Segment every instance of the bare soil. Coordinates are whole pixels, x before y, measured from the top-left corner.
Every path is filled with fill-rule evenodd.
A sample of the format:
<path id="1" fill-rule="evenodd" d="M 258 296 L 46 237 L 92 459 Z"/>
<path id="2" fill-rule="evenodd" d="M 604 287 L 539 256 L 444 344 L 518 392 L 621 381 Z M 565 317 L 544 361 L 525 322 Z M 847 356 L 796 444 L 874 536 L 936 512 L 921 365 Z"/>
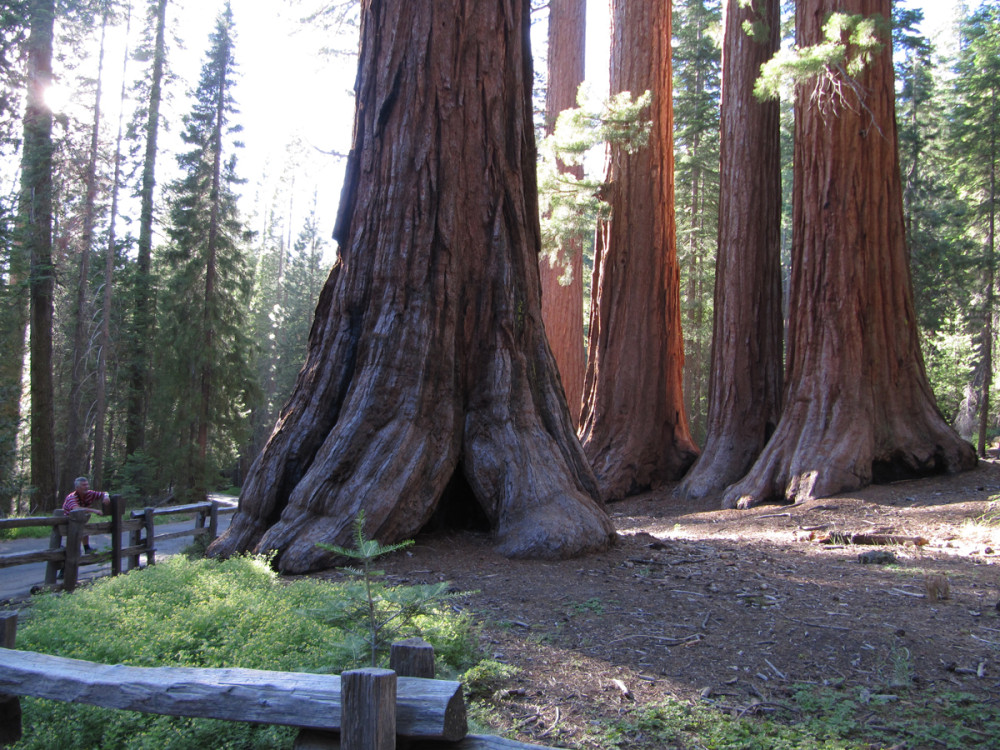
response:
<path id="1" fill-rule="evenodd" d="M 484 652 L 522 670 L 496 699 L 496 721 L 523 740 L 570 747 L 592 747 L 585 733 L 590 722 L 614 716 L 638 704 L 670 697 L 737 709 L 780 700 L 795 683 L 885 686 L 904 670 L 917 690 L 957 689 L 995 702 L 1000 694 L 1000 518 L 1000 462 L 985 461 L 977 470 L 960 475 L 894 483 L 793 506 L 768 505 L 745 511 L 696 507 L 673 499 L 669 487 L 609 506 L 621 541 L 607 553 L 557 562 L 511 561 L 494 552 L 487 535 L 469 532 L 446 532 L 419 537 L 415 546 L 388 559 L 384 566 L 395 584 L 450 580 L 458 590 L 473 591 L 463 603 L 479 623 Z M 925 575 L 946 575 L 951 598 L 933 601 L 926 596 Z M 869 551 L 892 553 L 895 564 L 862 564 L 858 556 Z M 865 533 L 864 541 L 895 541 L 889 544 L 850 544 L 836 534 Z M 917 544 L 879 537 L 915 537 Z"/>

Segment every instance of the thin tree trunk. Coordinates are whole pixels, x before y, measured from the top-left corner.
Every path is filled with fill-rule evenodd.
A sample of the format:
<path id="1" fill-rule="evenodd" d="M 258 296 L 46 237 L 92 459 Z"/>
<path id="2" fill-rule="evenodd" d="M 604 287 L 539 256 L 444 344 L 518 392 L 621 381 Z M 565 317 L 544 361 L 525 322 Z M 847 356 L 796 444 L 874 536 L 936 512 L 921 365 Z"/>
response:
<path id="1" fill-rule="evenodd" d="M 557 364 L 573 422 L 579 425 L 586 363 L 583 324 L 583 248 L 579 241 L 574 241 L 571 247 L 561 249 L 560 257 L 570 259 L 570 284 L 564 285 L 559 282 L 566 269 L 562 264 L 554 264 L 543 258 L 540 264 L 542 291 L 542 314 L 548 340 Z M 548 86 L 546 94 L 546 127 L 550 134 L 560 112 L 576 106 L 577 93 L 585 74 L 586 0 L 550 0 L 549 7 L 548 49 Z M 582 179 L 584 167 L 560 165 L 561 170 Z"/>
<path id="2" fill-rule="evenodd" d="M 672 110 L 671 11 L 669 3 L 638 3 L 627 0 L 612 0 L 611 92 L 653 93 L 652 131 L 648 148 L 630 155 L 623 146 L 611 147 L 607 177 L 611 217 L 599 228 L 595 252 L 591 317 L 581 439 L 594 468 L 605 500 L 616 500 L 681 476 L 698 455 L 689 431 L 682 390 L 684 360 L 674 217 Z"/>
<path id="3" fill-rule="evenodd" d="M 989 208 L 987 246 L 987 266 L 988 272 L 986 302 L 985 327 L 983 332 L 984 376 L 980 401 L 980 416 L 978 440 L 978 454 L 985 459 L 988 446 L 987 434 L 990 414 L 990 396 L 994 373 L 993 358 L 995 299 L 995 270 L 996 266 L 995 243 L 996 189 L 997 131 L 997 92 L 993 91 L 991 97 L 993 112 L 990 142 L 991 146 L 990 152 L 993 157 L 990 166 L 990 189 L 988 199 Z"/>
<path id="4" fill-rule="evenodd" d="M 146 137 L 141 186 L 140 226 L 138 235 L 135 288 L 134 333 L 126 427 L 126 456 L 131 455 L 144 447 L 146 415 L 150 372 L 150 359 L 149 344 L 153 328 L 151 257 L 157 143 L 165 59 L 165 37 L 167 0 L 158 0 L 156 15 L 156 34 L 146 128 Z"/>
<path id="5" fill-rule="evenodd" d="M 777 426 L 780 413 L 782 378 L 782 325 L 780 261 L 780 214 L 781 208 L 779 103 L 760 103 L 752 93 L 760 66 L 777 51 L 780 41 L 779 0 L 757 0 L 743 8 L 739 0 L 730 0 L 726 6 L 721 121 L 721 153 L 718 257 L 716 263 L 715 302 L 706 444 L 703 453 L 677 490 L 678 495 L 692 500 L 720 492 L 746 473 Z M 743 31 L 743 24 L 761 18 L 771 31 L 765 40 L 754 40 Z"/>
<path id="6" fill-rule="evenodd" d="M 276 551 L 275 564 L 282 572 L 299 572 L 332 564 L 336 558 L 315 543 L 351 544 L 353 518 L 364 509 L 366 535 L 389 543 L 414 536 L 441 504 L 480 512 L 492 527 L 502 552 L 510 556 L 559 557 L 607 547 L 615 530 L 597 500 L 597 486 L 575 434 L 542 324 L 538 262 L 540 247 L 532 117 L 529 0 L 439 0 L 433 4 L 396 0 L 363 1 L 355 135 L 335 231 L 340 256 L 322 292 L 312 328 L 308 360 L 264 450 L 251 468 L 230 530 L 209 549 L 216 556 L 250 549 Z M 441 499 L 453 477 L 451 497 Z"/>
<path id="7" fill-rule="evenodd" d="M 794 218 L 785 408 L 776 432 L 746 477 L 726 491 L 722 503 L 727 507 L 748 507 L 771 498 L 800 501 L 858 488 L 870 483 L 974 468 L 976 451 L 947 425 L 938 410 L 925 373 L 920 349 L 910 273 L 907 261 L 895 117 L 891 43 L 886 39 L 883 51 L 874 58 L 853 88 L 835 73 L 799 90 L 796 96 Z M 823 23 L 832 11 L 889 17 L 891 0 L 814 0 L 797 5 L 797 42 L 803 47 L 823 41 Z M 836 111 L 816 105 L 825 98 Z"/>
<path id="8" fill-rule="evenodd" d="M 89 323 L 92 317 L 90 294 L 90 260 L 94 226 L 97 183 L 97 162 L 101 116 L 101 100 L 106 31 L 108 18 L 106 13 L 102 20 L 90 147 L 87 170 L 85 177 L 85 199 L 83 211 L 75 310 L 69 407 L 66 422 L 66 445 L 59 487 L 60 497 L 72 491 L 75 476 L 86 470 L 84 458 L 84 444 L 85 422 L 83 402 L 83 384 L 85 380 L 90 341 Z"/>
<path id="9" fill-rule="evenodd" d="M 24 121 L 21 192 L 19 212 L 20 238 L 29 255 L 31 421 L 30 425 L 32 508 L 39 512 L 51 511 L 56 505 L 56 484 L 54 430 L 54 396 L 52 362 L 52 336 L 54 273 L 52 262 L 52 173 L 53 169 L 52 114 L 44 102 L 44 92 L 51 83 L 52 47 L 55 9 L 52 0 L 35 0 L 29 3 L 30 34 L 28 42 L 28 98 Z"/>
<path id="10" fill-rule="evenodd" d="M 128 65 L 130 53 L 127 44 L 122 65 L 122 85 L 121 89 L 118 128 L 116 140 L 114 173 L 107 246 L 106 248 L 100 345 L 98 352 L 98 369 L 97 373 L 93 464 L 92 479 L 94 487 L 104 487 L 104 465 L 105 429 L 107 410 L 107 364 L 112 344 L 110 325 L 112 310 L 112 296 L 116 250 L 116 226 L 121 170 L 121 148 L 123 136 L 124 110 L 127 90 L 126 86 Z M 131 26 L 131 3 L 128 3 L 126 18 L 126 40 Z M 110 427 L 107 446 L 110 448 Z"/>

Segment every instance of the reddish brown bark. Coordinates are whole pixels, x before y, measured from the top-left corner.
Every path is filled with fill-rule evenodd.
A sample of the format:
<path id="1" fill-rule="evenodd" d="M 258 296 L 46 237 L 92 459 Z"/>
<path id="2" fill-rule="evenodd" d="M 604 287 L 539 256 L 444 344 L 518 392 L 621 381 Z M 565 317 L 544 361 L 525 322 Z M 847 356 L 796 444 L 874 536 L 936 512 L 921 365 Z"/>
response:
<path id="1" fill-rule="evenodd" d="M 674 216 L 671 36 L 670 3 L 612 0 L 611 91 L 652 92 L 650 146 L 632 155 L 619 145 L 610 148 L 607 178 L 611 217 L 598 230 L 595 253 L 589 345 L 581 436 L 606 500 L 614 500 L 680 477 L 698 455 L 689 431 L 682 392 L 683 352 Z"/>
<path id="2" fill-rule="evenodd" d="M 928 384 L 920 351 L 906 249 L 894 108 L 894 82 L 889 39 L 858 80 L 860 88 L 852 89 L 840 77 L 825 78 L 796 92 L 796 106 L 792 268 L 785 407 L 778 429 L 747 476 L 725 492 L 724 506 L 747 507 L 775 497 L 798 501 L 862 487 L 872 482 L 969 469 L 976 464 L 975 450 L 947 425 L 938 410 Z M 889 17 L 890 0 L 814 0 L 797 6 L 797 37 L 801 47 L 821 41 L 824 21 L 832 11 Z M 839 82 L 843 100 L 833 89 Z"/>
<path id="3" fill-rule="evenodd" d="M 571 280 L 567 286 L 559 283 L 566 267 L 542 259 L 540 266 L 542 289 L 542 314 L 548 340 L 557 364 L 574 425 L 579 424 L 586 364 L 583 324 L 583 284 L 582 243 L 575 242 L 562 250 L 561 257 L 569 259 Z M 577 91 L 585 76 L 586 0 L 550 0 L 549 7 L 548 47 L 548 84 L 546 96 L 546 123 L 550 133 L 560 112 L 576 106 Z M 571 173 L 579 180 L 583 177 L 583 166 L 563 167 L 563 171 Z"/>
<path id="4" fill-rule="evenodd" d="M 779 106 L 776 101 L 760 103 L 752 92 L 760 68 L 778 49 L 780 37 L 779 0 L 757 0 L 743 8 L 739 0 L 730 0 L 726 6 L 721 119 L 721 147 L 719 245 L 716 265 L 715 302 L 707 434 L 703 452 L 676 492 L 691 500 L 721 491 L 746 473 L 776 428 L 780 414 L 782 375 L 782 327 L 780 261 L 780 219 L 781 197 L 780 172 Z M 743 23 L 758 19 L 768 24 L 768 38 L 754 40 L 743 31 Z"/>
<path id="5" fill-rule="evenodd" d="M 606 547 L 615 534 L 598 501 L 596 483 L 575 435 L 541 321 L 538 258 L 540 244 L 530 99 L 529 2 L 443 0 L 430 4 L 390 0 L 363 3 L 355 133 L 336 230 L 341 256 L 319 298 L 307 362 L 267 444 L 250 471 L 232 527 L 210 550 L 218 556 L 243 550 L 276 551 L 275 563 L 281 571 L 298 572 L 332 564 L 333 558 L 315 543 L 350 544 L 353 518 L 363 508 L 367 534 L 387 543 L 413 536 L 429 521 L 451 479 L 458 475 L 453 499 L 466 508 L 479 504 L 505 555 L 558 557 Z"/>

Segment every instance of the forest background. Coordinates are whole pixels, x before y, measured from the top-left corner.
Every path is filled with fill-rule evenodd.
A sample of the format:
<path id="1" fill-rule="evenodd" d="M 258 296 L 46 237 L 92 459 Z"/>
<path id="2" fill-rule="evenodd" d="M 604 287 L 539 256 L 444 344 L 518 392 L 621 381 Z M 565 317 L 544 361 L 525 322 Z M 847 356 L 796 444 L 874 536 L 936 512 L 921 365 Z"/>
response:
<path id="1" fill-rule="evenodd" d="M 0 514 L 50 509 L 79 473 L 131 497 L 195 496 L 212 487 L 237 485 L 270 432 L 301 366 L 313 311 L 336 250 L 330 238 L 351 128 L 357 37 L 356 3 L 294 0 L 273 9 L 237 0 L 230 7 L 168 0 L 75 0 L 58 3 L 0 1 L 0 272 L 2 360 L 0 364 Z M 984 449 L 1000 430 L 994 380 L 995 180 L 987 169 L 997 161 L 996 73 L 1000 51 L 994 43 L 992 61 L 973 58 L 968 38 L 1000 38 L 995 3 L 896 3 L 894 43 L 901 166 L 911 263 L 926 366 L 945 419 Z M 684 394 L 694 438 L 704 439 L 710 357 L 717 215 L 722 2 L 710 0 L 675 1 L 673 33 L 676 212 L 685 352 Z M 39 263 L 19 256 L 19 191 L 35 162 L 25 114 L 34 77 L 29 29 L 50 10 L 53 86 L 44 99 L 52 113 L 51 170 L 52 255 Z M 588 87 L 591 108 L 607 91 L 607 17 L 600 0 L 588 5 Z M 534 19 L 537 121 L 543 131 L 546 9 L 540 1 Z M 791 189 L 791 107 L 783 113 L 785 196 L 783 255 L 787 280 Z M 35 292 L 52 299 L 49 321 L 36 317 Z M 208 258 L 197 239 L 212 233 L 221 238 Z M 598 150 L 589 171 L 600 173 L 602 156 Z"/>

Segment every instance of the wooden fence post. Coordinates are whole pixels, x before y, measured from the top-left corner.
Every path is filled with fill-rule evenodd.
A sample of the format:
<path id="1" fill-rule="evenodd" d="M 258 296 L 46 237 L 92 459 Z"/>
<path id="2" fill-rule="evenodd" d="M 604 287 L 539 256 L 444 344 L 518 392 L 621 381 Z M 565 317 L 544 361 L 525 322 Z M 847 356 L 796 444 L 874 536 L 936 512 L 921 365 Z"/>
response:
<path id="1" fill-rule="evenodd" d="M 64 589 L 71 592 L 75 589 L 78 580 L 81 551 L 81 540 L 83 528 L 86 524 L 90 514 L 83 510 L 72 510 L 68 516 L 66 542 L 66 558 L 64 572 Z"/>
<path id="2" fill-rule="evenodd" d="M 396 672 L 399 677 L 414 677 L 430 679 L 435 679 L 435 659 L 433 646 L 420 638 L 415 637 L 391 644 L 390 654 L 390 669 Z"/>
<path id="3" fill-rule="evenodd" d="M 145 507 L 144 512 L 145 545 L 146 547 L 146 562 L 147 566 L 151 566 L 155 564 L 155 545 L 154 541 L 155 533 L 155 509 L 151 507 Z"/>
<path id="4" fill-rule="evenodd" d="M 216 500 L 213 500 L 211 505 L 209 527 L 209 544 L 216 539 L 218 535 L 218 524 L 220 503 Z"/>
<path id="5" fill-rule="evenodd" d="M 397 676 L 392 670 L 373 668 L 345 671 L 341 676 L 342 695 L 341 750 L 396 750 L 396 710 Z"/>
<path id="6" fill-rule="evenodd" d="M 120 575 L 122 572 L 122 524 L 124 508 L 124 499 L 119 495 L 110 496 L 111 529 L 112 557 L 111 565 L 112 567 L 112 575 Z"/>
<path id="7" fill-rule="evenodd" d="M 52 585 L 57 583 L 57 575 L 60 568 L 65 566 L 57 561 L 48 561 L 46 567 L 45 584 Z M 62 536 L 58 525 L 52 527 L 49 544 L 49 549 L 59 549 L 62 545 Z M 60 517 L 65 515 L 61 508 L 54 511 L 52 515 Z"/>
<path id="8" fill-rule="evenodd" d="M 22 715 L 19 697 L 11 695 L 0 694 L 0 747 L 10 746 L 22 738 Z M 17 612 L 0 614 L 0 644 L 5 648 L 11 649 L 15 648 L 17 620 L 18 616 Z"/>
<path id="9" fill-rule="evenodd" d="M 134 529 L 129 532 L 129 546 L 134 548 L 140 545 L 142 540 L 142 529 Z M 127 569 L 130 571 L 140 567 L 140 553 L 135 553 L 128 556 Z M 130 516 L 130 520 L 137 520 L 135 516 L 135 511 Z"/>

